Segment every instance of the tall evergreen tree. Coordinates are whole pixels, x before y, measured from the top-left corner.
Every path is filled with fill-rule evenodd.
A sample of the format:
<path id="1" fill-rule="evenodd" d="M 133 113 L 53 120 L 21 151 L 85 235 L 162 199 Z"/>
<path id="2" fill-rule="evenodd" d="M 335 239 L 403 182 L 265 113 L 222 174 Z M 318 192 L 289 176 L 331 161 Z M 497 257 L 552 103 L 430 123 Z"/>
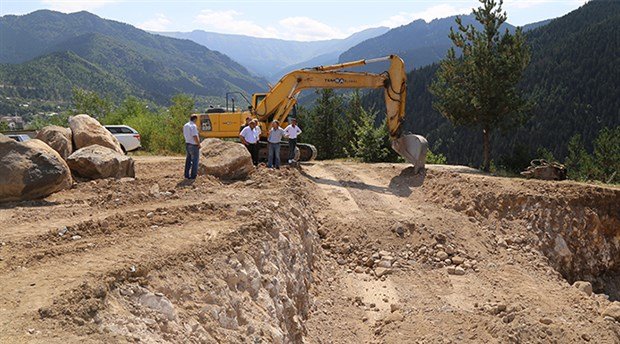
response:
<path id="1" fill-rule="evenodd" d="M 354 136 L 350 143 L 351 151 L 355 157 L 359 158 L 364 162 L 380 162 L 389 161 L 391 152 L 388 132 L 385 120 L 378 128 L 375 124 L 377 114 L 374 112 L 368 112 L 362 109 L 361 110 L 359 118 L 351 124 L 354 131 Z"/>
<path id="2" fill-rule="evenodd" d="M 343 113 L 344 111 L 343 98 L 330 89 L 322 89 L 317 91 L 320 97 L 316 100 L 314 108 L 307 114 L 307 118 L 303 120 L 304 127 L 302 127 L 304 141 L 313 144 L 317 149 L 319 159 L 330 159 L 339 158 L 345 156 L 345 144 L 342 129 L 345 125 Z"/>
<path id="3" fill-rule="evenodd" d="M 342 128 L 343 140 L 346 145 L 346 151 L 347 155 L 351 156 L 355 155 L 355 153 L 350 146 L 355 142 L 356 138 L 356 125 L 365 116 L 365 111 L 362 105 L 360 92 L 356 89 L 349 97 L 344 118 L 345 122 L 345 126 Z"/>
<path id="4" fill-rule="evenodd" d="M 597 164 L 599 174 L 597 179 L 607 183 L 620 183 L 620 126 L 613 129 L 605 128 L 600 131 L 594 143 L 594 158 Z"/>
<path id="5" fill-rule="evenodd" d="M 506 22 L 507 16 L 502 10 L 503 0 L 479 0 L 482 6 L 472 11 L 477 21 L 483 25 L 482 31 L 477 30 L 473 25 L 463 25 L 460 16 L 456 20 L 458 30 L 451 29 L 449 36 L 455 46 L 463 53 L 459 58 L 454 47 L 449 50 L 446 59 L 441 62 L 436 79 L 432 84 L 430 90 L 436 98 L 433 104 L 434 108 L 456 125 L 462 125 L 483 129 L 483 169 L 488 172 L 490 163 L 490 134 L 492 129 L 520 122 L 527 107 L 527 101 L 520 96 L 516 87 L 530 59 L 530 54 L 520 28 L 513 35 L 506 30 L 502 35 L 499 28 Z"/>

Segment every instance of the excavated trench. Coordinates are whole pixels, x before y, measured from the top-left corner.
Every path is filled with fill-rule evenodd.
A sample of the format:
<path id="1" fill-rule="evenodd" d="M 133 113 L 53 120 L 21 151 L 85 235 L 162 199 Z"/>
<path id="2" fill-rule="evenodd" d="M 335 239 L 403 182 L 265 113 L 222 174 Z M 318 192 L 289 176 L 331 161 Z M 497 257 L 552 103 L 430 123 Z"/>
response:
<path id="1" fill-rule="evenodd" d="M 307 332 L 305 323 L 311 313 L 317 309 L 312 295 L 314 278 L 323 254 L 311 202 L 304 197 L 293 197 L 280 204 L 253 204 L 247 212 L 259 215 L 246 225 L 209 235 L 186 249 L 170 254 L 144 258 L 140 263 L 95 277 L 57 299 L 53 306 L 38 310 L 42 319 L 52 318 L 62 323 L 63 327 L 103 342 L 124 342 L 137 341 L 149 343 L 173 342 L 186 343 L 240 342 L 263 343 L 302 343 Z M 521 248 L 528 246 L 541 252 L 549 259 L 548 263 L 571 283 L 578 280 L 591 281 L 596 292 L 608 294 L 611 299 L 620 299 L 620 191 L 586 186 L 564 185 L 546 186 L 542 183 L 532 192 L 515 191 L 488 181 L 464 180 L 468 177 L 450 175 L 451 178 L 434 178 L 427 180 L 424 191 L 430 201 L 466 214 L 477 219 L 486 226 L 495 226 L 497 244 L 504 247 Z"/>
<path id="2" fill-rule="evenodd" d="M 98 340 L 118 342 L 135 341 L 150 343 L 172 342 L 181 343 L 247 342 L 258 343 L 300 343 L 305 333 L 304 323 L 312 307 L 311 288 L 316 260 L 317 238 L 312 215 L 302 210 L 303 206 L 299 203 L 288 206 L 275 204 L 244 209 L 260 215 L 247 224 L 223 234 L 215 234 L 190 247 L 187 251 L 156 257 L 93 279 L 59 298 L 52 307 L 38 310 L 42 319 L 53 318 L 60 321 L 64 327 Z"/>
<path id="3" fill-rule="evenodd" d="M 557 271 L 571 284 L 576 281 L 588 281 L 592 283 L 594 292 L 607 294 L 611 300 L 620 300 L 620 190 L 583 185 L 540 183 L 532 184 L 535 188 L 525 192 L 489 182 L 474 183 L 475 187 L 461 188 L 462 182 L 441 184 L 436 187 L 437 191 L 434 201 L 487 222 L 490 226 L 496 226 L 497 232 L 504 234 L 497 237 L 497 242 L 500 246 L 517 248 L 528 246 L 537 249 L 547 257 L 551 266 Z M 525 228 L 527 235 L 513 234 Z M 436 196 L 442 193 L 453 196 L 448 198 Z"/>

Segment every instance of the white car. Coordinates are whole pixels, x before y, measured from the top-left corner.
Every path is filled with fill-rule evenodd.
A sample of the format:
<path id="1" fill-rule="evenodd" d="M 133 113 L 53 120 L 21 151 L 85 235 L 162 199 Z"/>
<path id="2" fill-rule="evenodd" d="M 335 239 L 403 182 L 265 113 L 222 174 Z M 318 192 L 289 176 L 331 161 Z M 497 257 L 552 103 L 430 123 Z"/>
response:
<path id="1" fill-rule="evenodd" d="M 28 135 L 20 134 L 8 134 L 7 136 L 12 139 L 13 139 L 18 142 L 24 142 L 30 140 L 30 138 Z"/>
<path id="2" fill-rule="evenodd" d="M 132 151 L 136 150 L 141 148 L 140 134 L 134 129 L 128 126 L 124 125 L 106 125 L 105 128 L 109 130 L 118 140 L 121 145 L 122 150 L 126 153 Z"/>

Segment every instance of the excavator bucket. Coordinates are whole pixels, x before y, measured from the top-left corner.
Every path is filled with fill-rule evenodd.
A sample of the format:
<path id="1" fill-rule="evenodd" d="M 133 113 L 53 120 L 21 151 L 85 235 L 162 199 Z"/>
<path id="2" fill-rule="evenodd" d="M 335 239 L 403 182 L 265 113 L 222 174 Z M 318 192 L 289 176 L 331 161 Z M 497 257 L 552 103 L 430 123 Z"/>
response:
<path id="1" fill-rule="evenodd" d="M 414 165 L 414 174 L 424 170 L 428 145 L 427 141 L 423 136 L 411 134 L 404 135 L 392 141 L 392 148 L 408 162 Z"/>

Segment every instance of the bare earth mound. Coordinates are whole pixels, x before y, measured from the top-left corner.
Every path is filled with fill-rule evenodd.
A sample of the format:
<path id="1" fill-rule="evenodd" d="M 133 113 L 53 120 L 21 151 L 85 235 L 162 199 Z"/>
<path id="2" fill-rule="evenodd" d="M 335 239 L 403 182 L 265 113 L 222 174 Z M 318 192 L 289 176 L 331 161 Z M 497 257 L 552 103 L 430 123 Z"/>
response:
<path id="1" fill-rule="evenodd" d="M 415 175 L 407 165 L 321 162 L 275 172 L 261 168 L 246 180 L 228 183 L 207 175 L 190 184 L 181 183 L 183 159 L 164 157 L 136 158 L 136 178 L 108 179 L 85 182 L 43 200 L 6 205 L 0 211 L 0 343 L 69 343 L 132 342 L 163 343 L 620 343 L 620 307 L 611 301 L 620 299 L 619 275 L 620 190 L 567 182 L 547 182 L 497 178 L 444 167 L 429 167 L 426 176 Z"/>

